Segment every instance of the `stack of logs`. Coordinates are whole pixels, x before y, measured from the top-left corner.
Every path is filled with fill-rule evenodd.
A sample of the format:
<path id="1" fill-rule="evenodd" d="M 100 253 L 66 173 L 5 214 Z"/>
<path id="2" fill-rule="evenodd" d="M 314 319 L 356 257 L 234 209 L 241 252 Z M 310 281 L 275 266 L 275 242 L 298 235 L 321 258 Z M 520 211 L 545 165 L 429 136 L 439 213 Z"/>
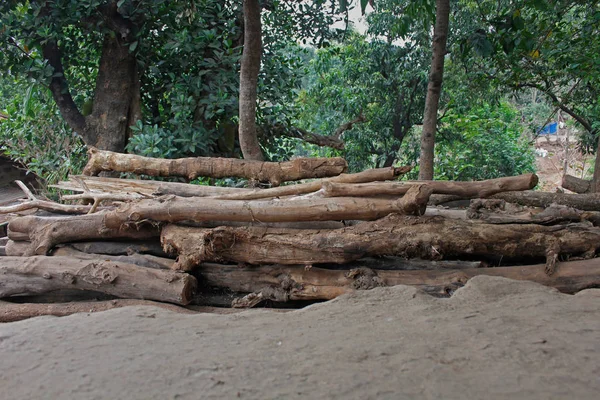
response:
<path id="1" fill-rule="evenodd" d="M 575 195 L 535 192 L 537 177 L 533 174 L 477 182 L 419 181 L 398 181 L 410 168 L 381 168 L 346 175 L 347 164 L 342 158 L 310 158 L 278 163 L 212 158 L 165 160 L 93 150 L 83 176 L 73 176 L 55 187 L 77 193 L 63 196 L 62 204 L 38 199 L 23 185 L 29 199 L 19 204 L 1 208 L 0 213 L 10 213 L 7 235 L 0 249 L 6 256 L 0 258 L 0 298 L 23 303 L 47 292 L 73 293 L 73 289 L 91 292 L 93 297 L 153 300 L 182 305 L 195 304 L 251 307 L 264 301 L 277 302 L 328 300 L 347 292 L 401 284 L 414 285 L 434 295 L 447 296 L 475 275 L 491 275 L 538 282 L 569 293 L 600 285 L 600 259 L 593 259 L 600 245 L 600 197 L 595 194 Z M 196 185 L 161 181 L 96 177 L 104 171 L 162 177 L 244 178 L 255 184 L 269 183 L 271 187 L 253 189 Z M 35 312 L 62 315 L 56 307 L 38 305 Z M 313 181 L 281 186 L 284 182 L 308 179 Z M 72 297 L 50 296 L 48 301 Z M 113 306 L 131 303 L 113 300 Z M 94 309 L 87 302 L 84 309 Z"/>

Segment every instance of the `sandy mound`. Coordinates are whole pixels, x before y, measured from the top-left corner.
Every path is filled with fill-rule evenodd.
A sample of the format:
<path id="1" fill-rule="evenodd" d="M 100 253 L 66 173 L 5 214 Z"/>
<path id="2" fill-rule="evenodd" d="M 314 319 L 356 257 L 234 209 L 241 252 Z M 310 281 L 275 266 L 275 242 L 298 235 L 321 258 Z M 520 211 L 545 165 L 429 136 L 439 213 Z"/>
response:
<path id="1" fill-rule="evenodd" d="M 450 299 L 436 299 L 405 286 L 361 292 L 302 310 L 285 313 L 256 310 L 230 315 L 181 315 L 150 307 L 133 307 L 92 314 L 81 314 L 63 318 L 43 317 L 0 326 L 0 361 L 2 397 L 6 399 L 225 399 L 232 398 L 261 399 L 284 398 L 396 399 L 400 398 L 481 399 L 593 399 L 600 393 L 600 290 L 589 290 L 572 297 L 536 284 L 489 277 L 475 277 Z"/>

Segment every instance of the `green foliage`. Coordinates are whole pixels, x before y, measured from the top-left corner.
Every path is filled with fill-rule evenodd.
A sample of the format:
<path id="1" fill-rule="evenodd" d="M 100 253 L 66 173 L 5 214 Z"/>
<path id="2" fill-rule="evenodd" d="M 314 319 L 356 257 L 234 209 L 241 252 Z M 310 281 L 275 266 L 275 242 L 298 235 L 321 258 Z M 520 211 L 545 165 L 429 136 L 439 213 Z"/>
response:
<path id="1" fill-rule="evenodd" d="M 520 124 L 520 115 L 515 107 L 506 102 L 502 102 L 497 106 L 485 105 L 473 108 L 466 113 L 460 114 L 451 113 L 444 118 L 436 146 L 435 179 L 446 180 L 478 180 L 517 175 L 535 170 L 535 158 L 530 144 Z"/>
<path id="2" fill-rule="evenodd" d="M 70 173 L 80 173 L 86 161 L 85 149 L 81 140 L 66 126 L 48 92 L 33 84 L 26 85 L 12 80 L 8 77 L 3 77 L 0 81 L 1 100 L 4 107 L 2 111 L 9 118 L 5 120 L 0 120 L 0 148 L 3 153 L 12 159 L 23 164 L 32 172 L 45 179 L 47 184 L 51 184 L 65 178 Z"/>

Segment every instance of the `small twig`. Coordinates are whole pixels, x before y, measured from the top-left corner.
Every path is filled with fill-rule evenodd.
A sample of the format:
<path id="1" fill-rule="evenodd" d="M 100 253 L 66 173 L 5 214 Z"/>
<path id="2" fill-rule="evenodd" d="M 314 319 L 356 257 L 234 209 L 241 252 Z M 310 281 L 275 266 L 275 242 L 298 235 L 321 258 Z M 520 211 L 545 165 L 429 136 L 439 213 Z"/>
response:
<path id="1" fill-rule="evenodd" d="M 29 200 L 34 201 L 38 200 L 35 196 L 30 190 L 22 181 L 18 180 L 15 181 L 15 182 L 21 189 L 26 195 Z"/>

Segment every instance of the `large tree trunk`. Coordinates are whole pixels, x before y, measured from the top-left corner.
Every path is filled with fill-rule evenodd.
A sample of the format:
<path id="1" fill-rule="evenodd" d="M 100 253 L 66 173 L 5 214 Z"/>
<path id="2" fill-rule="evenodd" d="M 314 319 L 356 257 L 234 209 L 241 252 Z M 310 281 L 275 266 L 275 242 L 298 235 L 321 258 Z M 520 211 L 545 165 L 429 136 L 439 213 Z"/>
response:
<path id="1" fill-rule="evenodd" d="M 130 119 L 131 104 L 138 77 L 136 71 L 136 58 L 129 50 L 130 43 L 136 40 L 134 26 L 132 22 L 118 13 L 117 1 L 114 1 L 99 7 L 107 26 L 111 29 L 111 33 L 106 35 L 104 39 L 94 95 L 92 113 L 85 118 L 74 102 L 69 90 L 62 63 L 62 57 L 60 49 L 56 42 L 49 40 L 43 47 L 43 56 L 54 69 L 54 75 L 50 84 L 50 89 L 62 115 L 69 126 L 82 137 L 86 145 L 114 151 L 123 152 L 126 143 L 128 123 Z"/>
<path id="2" fill-rule="evenodd" d="M 332 181 L 323 183 L 322 187 L 326 197 L 351 196 L 361 197 L 396 196 L 400 196 L 406 193 L 411 187 L 426 184 L 431 188 L 434 194 L 441 194 L 454 195 L 464 198 L 484 198 L 499 193 L 509 191 L 517 191 L 534 189 L 538 182 L 538 177 L 534 174 L 525 174 L 519 176 L 502 178 L 471 182 L 437 181 L 415 181 L 393 182 L 381 182 L 354 184 L 337 183 Z"/>
<path id="3" fill-rule="evenodd" d="M 358 290 L 368 290 L 375 287 L 403 285 L 415 286 L 431 294 L 439 296 L 448 296 L 461 287 L 472 277 L 481 275 L 498 276 L 512 279 L 532 281 L 555 288 L 565 293 L 574 293 L 584 289 L 598 287 L 600 283 L 600 259 L 560 263 L 556 274 L 549 276 L 545 273 L 545 264 L 535 265 L 489 268 L 477 268 L 453 270 L 388 271 L 359 267 L 348 270 L 332 270 L 317 268 L 306 269 L 302 266 L 261 266 L 257 267 L 206 263 L 201 266 L 200 274 L 204 283 L 209 286 L 222 287 L 237 292 L 255 294 L 248 298 L 256 304 L 256 300 L 268 300 L 284 302 L 291 300 L 330 300 L 342 294 Z M 234 305 L 249 305 L 237 300 Z"/>
<path id="4" fill-rule="evenodd" d="M 446 46 L 449 26 L 450 0 L 436 0 L 436 21 L 434 29 L 432 62 L 430 72 L 425 106 L 421 144 L 419 180 L 433 180 L 433 168 L 435 137 L 437 122 L 437 118 L 439 101 L 443 79 L 444 61 L 446 53 Z"/>
<path id="5" fill-rule="evenodd" d="M 64 289 L 75 289 L 101 292 L 124 298 L 144 299 L 155 300 L 179 304 L 189 304 L 195 292 L 197 284 L 196 279 L 190 275 L 171 271 L 146 268 L 134 265 L 110 261 L 106 261 L 101 258 L 94 260 L 82 260 L 70 257 L 52 257 L 38 256 L 36 257 L 0 257 L 0 273 L 2 280 L 0 287 L 0 298 L 17 295 L 28 295 L 48 292 Z"/>
<path id="6" fill-rule="evenodd" d="M 258 141 L 256 123 L 257 91 L 258 77 L 260 69 L 262 46 L 261 12 L 259 0 L 243 0 L 244 20 L 244 44 L 241 62 L 240 81 L 239 108 L 239 140 L 242 153 L 245 159 L 262 161 L 264 158 Z"/>
<path id="7" fill-rule="evenodd" d="M 169 159 L 160 159 L 100 150 L 93 148 L 88 149 L 89 159 L 84 171 L 84 175 L 96 175 L 102 171 L 129 172 L 153 176 L 180 176 L 192 180 L 200 176 L 216 178 L 238 177 L 262 181 L 268 181 L 276 187 L 283 182 L 311 178 L 318 178 L 336 176 L 347 170 L 347 162 L 342 158 L 301 158 L 285 162 L 267 162 L 226 158 L 197 157 L 193 158 Z"/>
<path id="8" fill-rule="evenodd" d="M 584 224 L 573 224 L 565 226 L 517 225 L 493 225 L 473 221 L 451 220 L 440 217 L 415 217 L 392 214 L 380 220 L 362 223 L 348 228 L 332 230 L 304 230 L 257 228 L 253 227 L 241 228 L 224 227 L 213 229 L 192 228 L 169 225 L 162 229 L 161 240 L 166 251 L 178 254 L 178 261 L 175 267 L 187 270 L 202 262 L 221 261 L 255 264 L 294 264 L 309 265 L 321 263 L 343 264 L 368 256 L 381 256 L 385 255 L 436 260 L 448 257 L 468 257 L 491 258 L 502 257 L 506 260 L 518 258 L 545 257 L 551 259 L 556 255 L 575 255 L 591 257 L 600 245 L 600 229 Z M 550 274 L 553 265 L 550 261 Z"/>
<path id="9" fill-rule="evenodd" d="M 600 192 L 600 135 L 598 135 L 598 144 L 596 152 L 596 157 L 594 167 L 594 172 L 592 180 L 590 187 L 590 191 L 593 193 L 597 193 Z"/>

